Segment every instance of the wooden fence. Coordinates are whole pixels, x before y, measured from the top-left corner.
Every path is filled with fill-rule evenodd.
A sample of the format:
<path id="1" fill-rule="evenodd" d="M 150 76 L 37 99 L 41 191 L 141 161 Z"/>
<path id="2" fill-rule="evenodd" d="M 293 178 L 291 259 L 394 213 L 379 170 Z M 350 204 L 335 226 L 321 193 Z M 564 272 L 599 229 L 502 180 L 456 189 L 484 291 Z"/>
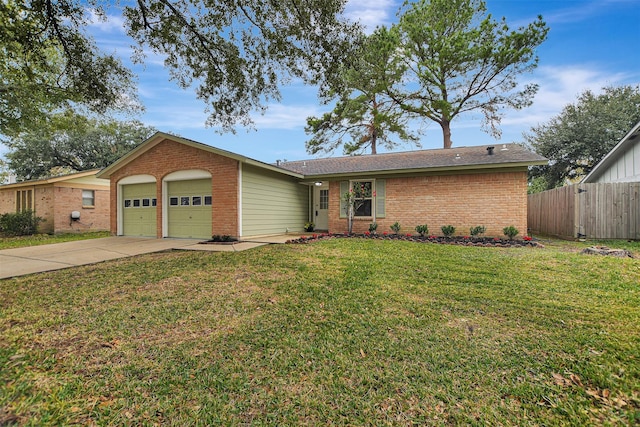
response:
<path id="1" fill-rule="evenodd" d="M 570 238 L 582 237 L 596 239 L 640 239 L 640 183 L 600 183 L 580 184 L 563 187 L 528 196 L 528 226 L 531 233 Z"/>

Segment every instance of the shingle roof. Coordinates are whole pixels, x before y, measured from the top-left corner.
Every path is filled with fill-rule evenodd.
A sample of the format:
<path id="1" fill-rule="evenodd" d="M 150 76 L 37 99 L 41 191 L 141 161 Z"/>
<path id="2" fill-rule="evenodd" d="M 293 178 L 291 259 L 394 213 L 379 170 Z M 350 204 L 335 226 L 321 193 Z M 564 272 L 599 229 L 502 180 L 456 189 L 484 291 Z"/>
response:
<path id="1" fill-rule="evenodd" d="M 279 167 L 310 177 L 328 175 L 337 175 L 370 172 L 408 172 L 417 170 L 466 169 L 494 167 L 508 167 L 525 166 L 547 164 L 547 159 L 530 151 L 518 144 L 498 144 L 468 147 L 458 147 L 450 149 L 439 149 L 354 156 L 326 158 L 281 162 Z M 492 156 L 488 154 L 487 147 L 494 147 Z"/>

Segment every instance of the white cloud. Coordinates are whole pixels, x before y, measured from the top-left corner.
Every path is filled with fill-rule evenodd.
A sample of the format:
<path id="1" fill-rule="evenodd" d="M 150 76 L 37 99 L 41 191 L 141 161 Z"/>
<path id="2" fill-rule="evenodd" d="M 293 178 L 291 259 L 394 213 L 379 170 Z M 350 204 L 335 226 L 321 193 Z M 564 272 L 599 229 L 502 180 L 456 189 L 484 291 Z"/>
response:
<path id="1" fill-rule="evenodd" d="M 118 33 L 123 34 L 125 33 L 124 20 L 123 16 L 113 15 L 108 15 L 104 16 L 100 14 L 94 9 L 87 9 L 90 18 L 90 22 L 89 27 L 97 31 L 105 33 Z"/>
<path id="2" fill-rule="evenodd" d="M 373 31 L 376 26 L 387 25 L 395 18 L 395 13 L 398 6 L 394 0 L 349 0 L 345 9 L 345 16 L 349 19 L 361 23 L 369 31 Z"/>
<path id="3" fill-rule="evenodd" d="M 521 111 L 507 112 L 503 125 L 522 125 L 533 126 L 547 121 L 560 113 L 564 107 L 577 101 L 578 96 L 588 90 L 596 94 L 601 93 L 603 88 L 608 86 L 625 84 L 633 76 L 623 73 L 609 73 L 596 67 L 574 65 L 570 66 L 544 66 L 537 69 L 535 75 L 529 82 L 540 85 L 532 106 Z"/>
<path id="4" fill-rule="evenodd" d="M 321 114 L 317 105 L 294 105 L 270 104 L 264 115 L 253 116 L 252 118 L 255 122 L 255 126 L 259 129 L 290 129 L 303 128 L 306 124 L 306 118 L 310 116 L 317 116 Z"/>

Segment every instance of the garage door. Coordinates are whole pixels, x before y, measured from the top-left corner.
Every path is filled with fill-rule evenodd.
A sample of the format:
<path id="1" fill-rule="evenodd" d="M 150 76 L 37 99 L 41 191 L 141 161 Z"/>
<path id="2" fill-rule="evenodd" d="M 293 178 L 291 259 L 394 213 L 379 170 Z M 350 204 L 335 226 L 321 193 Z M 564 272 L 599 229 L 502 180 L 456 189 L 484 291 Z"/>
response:
<path id="1" fill-rule="evenodd" d="M 156 183 L 144 183 L 142 184 L 133 184 L 123 185 L 122 189 L 123 199 L 123 234 L 126 236 L 139 236 L 156 237 L 156 207 L 157 203 L 156 194 Z"/>
<path id="2" fill-rule="evenodd" d="M 168 202 L 168 237 L 195 238 L 211 238 L 212 220 L 212 216 L 211 179 L 202 179 L 182 181 L 173 181 L 167 183 Z"/>

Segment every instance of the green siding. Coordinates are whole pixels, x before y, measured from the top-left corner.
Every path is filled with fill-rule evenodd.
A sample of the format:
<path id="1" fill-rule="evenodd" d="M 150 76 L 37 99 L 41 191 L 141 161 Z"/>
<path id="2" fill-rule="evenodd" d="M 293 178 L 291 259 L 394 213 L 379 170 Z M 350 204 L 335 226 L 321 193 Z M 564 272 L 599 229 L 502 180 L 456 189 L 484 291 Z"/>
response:
<path id="1" fill-rule="evenodd" d="M 244 237 L 250 236 L 285 233 L 287 229 L 297 232 L 303 231 L 304 224 L 308 221 L 309 203 L 309 187 L 298 183 L 296 179 L 243 164 L 242 175 L 242 232 Z"/>
<path id="2" fill-rule="evenodd" d="M 344 196 L 349 190 L 350 184 L 349 186 L 349 181 L 341 181 L 340 184 L 340 215 L 339 213 L 340 218 L 346 218 L 347 216 L 347 212 L 348 206 L 347 202 L 344 198 Z"/>
<path id="3" fill-rule="evenodd" d="M 151 200 L 156 197 L 156 183 L 144 183 L 142 184 L 130 184 L 122 186 L 122 190 L 123 206 L 122 210 L 123 220 L 123 235 L 128 236 L 135 236 L 156 237 L 156 207 L 151 206 Z M 149 206 L 143 206 L 143 200 L 149 199 Z M 134 204 L 139 205 L 134 207 Z"/>
<path id="4" fill-rule="evenodd" d="M 204 205 L 204 196 L 211 196 L 212 186 L 211 179 L 197 179 L 199 180 L 172 181 L 167 183 L 167 190 L 168 198 L 167 202 L 168 220 L 168 237 L 191 238 L 210 238 L 212 227 L 212 205 Z M 172 197 L 178 197 L 178 206 L 171 206 L 170 201 Z M 199 197 L 201 205 L 193 206 L 193 197 Z M 182 197 L 188 198 L 188 205 L 184 206 L 179 201 Z"/>

